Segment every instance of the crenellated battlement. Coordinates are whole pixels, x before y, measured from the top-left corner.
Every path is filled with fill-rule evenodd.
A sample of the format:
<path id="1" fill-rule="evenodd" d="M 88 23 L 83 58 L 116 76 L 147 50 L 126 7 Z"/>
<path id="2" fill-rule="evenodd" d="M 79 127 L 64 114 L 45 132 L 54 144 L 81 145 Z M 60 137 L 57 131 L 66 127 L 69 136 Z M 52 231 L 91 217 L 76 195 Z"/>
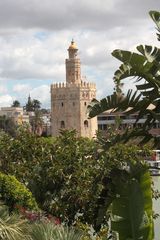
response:
<path id="1" fill-rule="evenodd" d="M 81 83 L 67 83 L 61 82 L 63 83 L 59 82 L 61 83 L 55 83 L 51 85 L 51 88 L 55 89 L 64 88 L 76 88 L 74 87 L 78 88 L 76 87 L 85 88 L 96 88 L 96 84 L 91 82 L 81 81 Z"/>

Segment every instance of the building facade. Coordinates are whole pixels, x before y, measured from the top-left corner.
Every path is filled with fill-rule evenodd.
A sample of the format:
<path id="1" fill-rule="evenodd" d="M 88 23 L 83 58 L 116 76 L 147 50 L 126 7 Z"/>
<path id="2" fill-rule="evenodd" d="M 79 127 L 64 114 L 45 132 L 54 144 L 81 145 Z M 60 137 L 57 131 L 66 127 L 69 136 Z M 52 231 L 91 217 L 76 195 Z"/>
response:
<path id="1" fill-rule="evenodd" d="M 82 80 L 81 73 L 81 63 L 78 57 L 78 49 L 73 40 L 68 49 L 68 58 L 65 63 L 66 65 L 66 83 L 57 83 L 51 85 L 51 132 L 53 137 L 59 135 L 59 129 L 76 129 L 78 136 L 82 136 L 91 138 L 94 137 L 97 129 L 97 118 L 89 119 L 87 117 L 87 106 L 93 98 L 96 98 L 96 86 L 94 83 L 90 83 Z"/>
<path id="2" fill-rule="evenodd" d="M 0 110 L 0 116 L 6 116 L 8 118 L 12 118 L 15 123 L 15 124 L 19 125 L 23 125 L 21 124 L 25 123 L 29 124 L 29 116 L 25 113 L 24 112 L 22 107 L 2 107 Z"/>
<path id="3" fill-rule="evenodd" d="M 142 118 L 140 118 L 136 123 L 136 121 L 138 114 L 138 113 L 131 114 L 127 115 L 126 112 L 113 112 L 112 110 L 108 110 L 98 115 L 97 119 L 98 123 L 98 130 L 105 134 L 107 134 L 109 128 L 115 128 L 116 123 L 118 120 L 118 130 L 123 131 L 127 128 L 133 128 L 137 127 L 138 128 L 142 128 L 147 118 L 147 116 L 145 116 Z M 160 135 L 160 125 L 159 121 L 156 121 L 153 126 L 153 127 L 150 131 L 151 134 L 155 136 Z M 152 110 L 152 106 L 151 105 L 150 110 Z"/>

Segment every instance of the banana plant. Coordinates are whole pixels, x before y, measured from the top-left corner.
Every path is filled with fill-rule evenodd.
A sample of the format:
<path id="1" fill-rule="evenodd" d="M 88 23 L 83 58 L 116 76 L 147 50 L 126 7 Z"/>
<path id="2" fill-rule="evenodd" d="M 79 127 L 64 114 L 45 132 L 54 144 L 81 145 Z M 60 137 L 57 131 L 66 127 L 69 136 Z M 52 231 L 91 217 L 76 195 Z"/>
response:
<path id="1" fill-rule="evenodd" d="M 94 228 L 98 231 L 101 227 L 106 221 L 109 215 L 111 216 L 111 232 L 116 232 L 119 236 L 118 240 L 139 240 L 143 239 L 148 240 L 153 240 L 154 234 L 153 221 L 152 202 L 152 198 L 151 177 L 147 166 L 143 159 L 143 155 L 140 154 L 141 150 L 135 146 L 133 147 L 122 144 L 116 144 L 114 147 L 110 147 L 106 152 L 105 156 L 106 168 L 108 167 L 108 161 L 115 162 L 117 158 L 120 164 L 114 163 L 108 174 L 104 174 L 102 181 L 103 187 L 101 192 L 98 198 L 97 204 L 97 208 L 95 210 L 95 217 Z M 144 148 L 144 152 L 146 151 Z"/>
<path id="2" fill-rule="evenodd" d="M 119 68 L 114 74 L 114 80 L 116 88 L 118 91 L 107 97 L 99 101 L 98 102 L 95 98 L 88 107 L 88 114 L 90 118 L 91 118 L 107 110 L 114 112 L 119 111 L 124 111 L 128 114 L 139 112 L 135 123 L 144 116 L 147 117 L 143 127 L 143 131 L 139 132 L 138 136 L 142 136 L 144 142 L 150 140 L 151 136 L 149 132 L 155 122 L 160 122 L 160 49 L 157 47 L 146 45 L 138 45 L 137 48 L 138 53 L 118 49 L 113 51 L 112 54 L 113 56 L 122 62 Z M 136 87 L 137 89 L 134 93 L 132 90 L 128 90 L 127 94 L 125 95 L 120 91 L 120 87 L 122 84 L 122 80 L 128 78 L 130 81 L 130 77 L 136 77 Z M 149 13 L 152 19 L 155 23 L 158 31 L 158 41 L 160 41 L 160 12 L 154 11 L 150 11 Z M 154 139 L 156 146 L 159 141 L 159 137 Z M 129 135 L 132 136 L 132 134 Z"/>
<path id="3" fill-rule="evenodd" d="M 131 138 L 141 136 L 143 137 L 142 144 L 153 138 L 149 131 L 155 122 L 160 121 L 160 49 L 156 47 L 145 45 L 146 46 L 140 45 L 137 48 L 138 53 L 120 50 L 119 49 L 112 52 L 112 55 L 122 62 L 118 70 L 115 72 L 114 77 L 115 84 L 118 91 L 107 97 L 99 101 L 94 99 L 88 107 L 88 114 L 90 118 L 94 117 L 103 112 L 108 110 L 111 112 L 124 111 L 128 114 L 138 112 L 138 116 L 135 123 L 144 116 L 147 116 L 143 128 L 139 130 L 135 129 L 131 130 L 131 131 L 127 129 L 120 137 L 118 134 L 114 140 L 114 144 L 121 141 L 127 141 Z M 153 240 L 154 236 L 152 213 L 152 204 L 151 181 L 149 171 L 145 165 L 137 164 L 130 166 L 128 170 L 127 169 L 113 169 L 110 174 L 104 187 L 101 198 L 102 202 L 97 212 L 97 221 L 95 224 L 97 228 L 103 223 L 106 211 L 110 204 L 111 216 L 111 230 L 117 232 L 119 236 L 119 240 L 127 240 L 125 239 L 138 240 L 142 239 L 149 240 Z M 136 90 L 135 92 L 129 89 L 125 96 L 120 89 L 123 80 L 127 78 L 130 80 L 130 77 L 136 77 Z M 160 42 L 160 12 L 150 11 L 150 15 L 152 19 L 156 24 L 158 32 L 158 39 Z M 155 145 L 159 144 L 159 138 L 155 137 Z"/>
<path id="4" fill-rule="evenodd" d="M 136 240 L 144 239 L 147 240 L 153 240 L 154 236 L 153 228 L 152 205 L 151 180 L 151 178 L 147 168 L 141 165 L 137 166 L 132 167 L 128 173 L 124 170 L 120 170 L 117 174 L 116 178 L 111 178 L 116 181 L 115 188 L 116 196 L 112 203 L 111 208 L 111 227 L 112 231 L 118 232 L 119 240 L 129 239 Z M 116 180 L 118 176 L 118 181 Z"/>

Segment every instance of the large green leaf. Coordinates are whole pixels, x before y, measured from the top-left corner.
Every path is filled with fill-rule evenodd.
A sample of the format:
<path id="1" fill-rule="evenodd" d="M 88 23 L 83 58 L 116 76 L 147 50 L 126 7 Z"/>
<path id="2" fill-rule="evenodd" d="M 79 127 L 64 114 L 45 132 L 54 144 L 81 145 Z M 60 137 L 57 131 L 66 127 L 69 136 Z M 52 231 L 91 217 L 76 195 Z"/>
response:
<path id="1" fill-rule="evenodd" d="M 146 46 L 144 47 L 141 45 L 137 47 L 141 52 L 145 52 L 144 56 L 139 54 L 127 51 L 119 50 L 113 50 L 112 55 L 118 59 L 123 62 L 123 63 L 115 73 L 114 76 L 114 81 L 117 82 L 121 82 L 119 81 L 128 77 L 137 77 L 137 81 L 144 80 L 148 82 L 148 83 L 152 83 L 152 87 L 154 87 L 155 81 L 154 83 L 154 79 L 156 80 L 157 78 L 159 85 L 157 86 L 160 86 L 160 75 L 159 71 L 160 67 L 159 62 L 157 62 L 157 61 L 159 57 L 159 49 L 156 48 L 156 50 L 149 54 L 146 49 L 150 48 L 150 46 Z M 149 60 L 146 58 L 145 53 L 149 59 Z"/>
<path id="2" fill-rule="evenodd" d="M 114 93 L 114 94 L 111 95 L 106 97 L 99 101 L 95 99 L 94 98 L 90 104 L 89 104 L 87 108 L 90 119 L 91 118 L 103 112 L 108 110 L 112 110 L 114 111 L 116 107 L 120 104 L 122 100 L 122 96 L 118 96 L 118 95 Z"/>
<path id="3" fill-rule="evenodd" d="M 159 32 L 160 32 L 160 12 L 156 11 L 150 11 L 149 13 L 152 19 L 155 23 L 157 27 L 158 32 Z M 160 40 L 160 34 L 158 33 L 157 35 L 158 37 L 159 42 Z"/>
<path id="4" fill-rule="evenodd" d="M 112 54 L 115 57 L 119 60 L 123 62 L 124 63 L 130 63 L 132 65 L 142 64 L 145 62 L 145 58 L 141 55 L 137 53 L 132 52 L 118 49 L 117 49 L 113 51 Z"/>
<path id="5" fill-rule="evenodd" d="M 139 167 L 138 174 L 134 172 L 134 175 L 130 175 L 127 179 L 119 179 L 116 186 L 116 191 L 117 195 L 116 199 L 112 202 L 112 213 L 111 230 L 118 232 L 119 236 L 119 240 L 129 239 L 134 240 L 138 240 L 142 239 L 149 240 L 153 240 L 153 230 L 152 207 L 151 183 L 149 171 Z"/>
<path id="6" fill-rule="evenodd" d="M 144 45 L 139 45 L 138 47 L 137 45 L 137 50 L 146 58 L 148 62 L 159 61 L 160 61 L 160 49 L 156 47 L 148 45 L 142 46 Z"/>

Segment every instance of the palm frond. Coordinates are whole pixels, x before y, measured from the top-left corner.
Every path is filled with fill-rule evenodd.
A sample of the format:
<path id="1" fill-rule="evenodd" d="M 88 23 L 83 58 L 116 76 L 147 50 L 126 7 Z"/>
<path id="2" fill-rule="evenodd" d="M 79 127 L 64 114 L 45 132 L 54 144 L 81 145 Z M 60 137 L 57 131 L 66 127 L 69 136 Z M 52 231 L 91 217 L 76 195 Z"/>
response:
<path id="1" fill-rule="evenodd" d="M 143 54 L 143 55 L 121 50 L 113 50 L 112 55 L 123 62 L 119 68 L 114 74 L 114 80 L 115 84 L 116 82 L 120 83 L 121 80 L 126 78 L 129 77 L 136 77 L 138 82 L 144 79 L 146 84 L 142 85 L 143 87 L 145 86 L 148 88 L 154 88 L 158 89 L 160 86 L 160 66 L 159 62 L 160 58 L 160 51 L 158 48 L 149 46 L 143 46 L 141 45 L 136 48 Z M 140 85 L 139 89 L 140 91 L 141 87 Z"/>
<path id="2" fill-rule="evenodd" d="M 140 55 L 140 54 L 128 51 L 117 49 L 113 51 L 112 54 L 115 57 L 119 60 L 123 62 L 124 63 L 128 63 L 133 66 L 136 64 L 137 64 L 137 62 L 140 64 L 144 64 L 145 60 L 144 56 Z"/>
<path id="3" fill-rule="evenodd" d="M 94 117 L 103 112 L 108 110 L 112 110 L 112 108 L 114 112 L 114 110 L 122 100 L 122 96 L 120 96 L 115 93 L 111 95 L 106 97 L 99 101 L 95 99 L 93 99 L 91 103 L 88 105 L 87 109 L 89 118 L 90 118 Z"/>
<path id="4" fill-rule="evenodd" d="M 19 216 L 15 214 L 9 215 L 8 212 L 8 208 L 3 206 L 3 207 L 0 208 L 0 239 L 11 240 L 16 240 L 29 239 L 29 237 L 27 234 L 27 223 L 26 221 L 21 219 L 20 216 Z"/>
<path id="5" fill-rule="evenodd" d="M 144 45 L 146 46 L 140 45 L 138 47 L 137 45 L 137 50 L 145 57 L 148 62 L 152 62 L 155 61 L 159 62 L 160 60 L 160 49 L 156 47 L 149 45 Z"/>
<path id="6" fill-rule="evenodd" d="M 78 231 L 77 230 L 73 228 L 69 228 L 64 226 L 57 226 L 52 223 L 35 223 L 37 224 L 33 224 L 30 228 L 30 235 L 32 240 L 80 240 L 82 236 L 82 232 Z"/>
<path id="7" fill-rule="evenodd" d="M 150 11 L 149 13 L 152 19 L 155 23 L 157 27 L 157 29 L 159 33 L 157 33 L 158 40 L 160 41 L 160 33 L 159 35 L 160 31 L 160 12 L 156 11 Z"/>
<path id="8" fill-rule="evenodd" d="M 136 107 L 136 106 L 138 103 L 141 96 L 140 94 L 137 94 L 137 92 L 133 92 L 132 90 L 128 90 L 126 96 L 120 95 L 116 93 L 113 94 L 99 101 L 94 99 L 88 106 L 88 114 L 89 118 L 95 117 L 96 116 L 101 113 L 105 111 L 110 110 L 110 112 L 115 112 L 121 110 L 125 111 L 129 108 L 132 107 L 130 108 Z"/>
<path id="9" fill-rule="evenodd" d="M 79 231 L 73 228 L 72 228 L 61 226 L 60 225 L 57 229 L 56 233 L 55 231 L 55 235 L 53 239 L 54 240 L 80 240 L 82 237 L 82 232 Z"/>
<path id="10" fill-rule="evenodd" d="M 54 225 L 51 223 L 34 223 L 36 224 L 32 224 L 29 229 L 31 238 L 33 240 L 49 240 L 47 239 L 53 240 L 53 238 L 55 231 L 55 225 Z"/>

